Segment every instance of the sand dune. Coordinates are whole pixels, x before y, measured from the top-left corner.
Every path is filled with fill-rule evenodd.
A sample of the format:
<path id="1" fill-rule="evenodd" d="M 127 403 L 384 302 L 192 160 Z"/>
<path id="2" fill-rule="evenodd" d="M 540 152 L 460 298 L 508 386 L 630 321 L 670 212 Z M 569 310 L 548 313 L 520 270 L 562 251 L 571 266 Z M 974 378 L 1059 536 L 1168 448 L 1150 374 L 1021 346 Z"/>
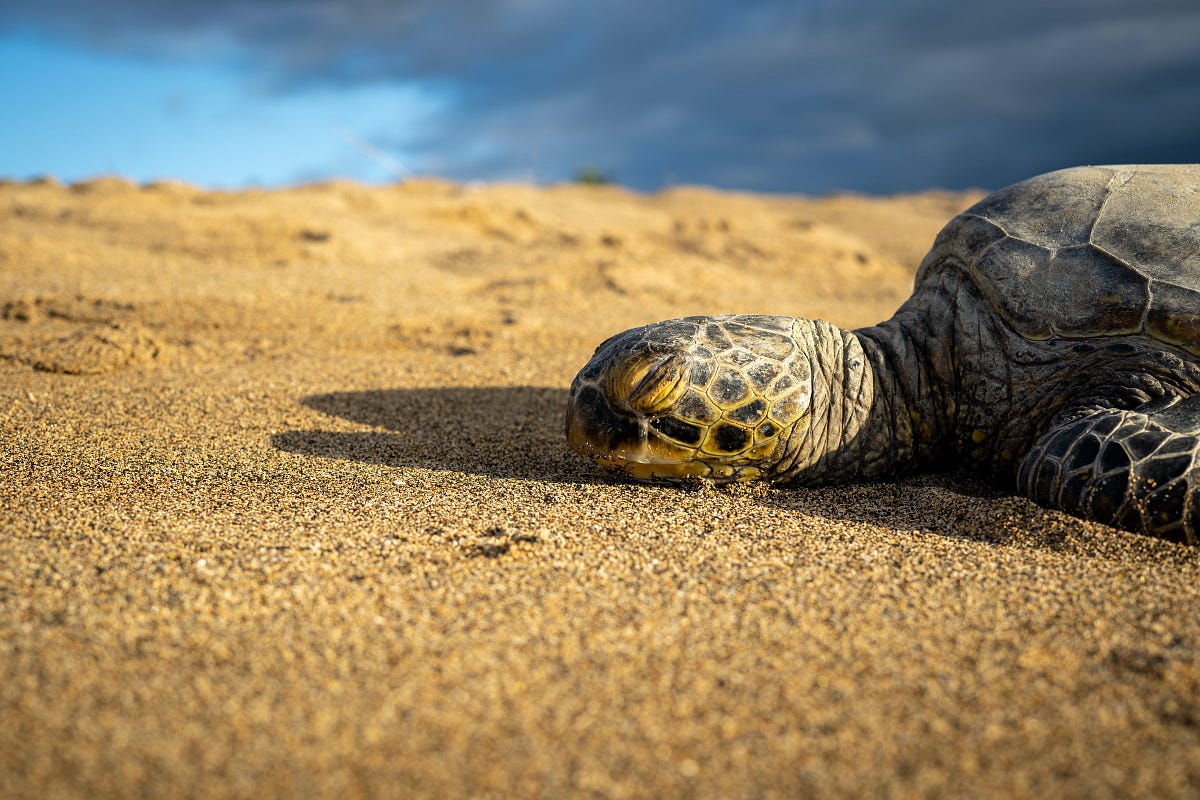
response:
<path id="1" fill-rule="evenodd" d="M 602 339 L 629 326 L 691 313 L 765 312 L 817 316 L 851 327 L 885 319 L 909 293 L 915 266 L 942 224 L 979 194 L 808 198 L 754 196 L 686 187 L 646 196 L 611 187 L 461 186 L 426 180 L 377 189 L 336 182 L 281 191 L 209 192 L 170 182 L 143 187 L 106 178 L 68 187 L 49 181 L 0 185 L 0 796 L 465 796 L 739 797 L 835 795 L 1191 795 L 1200 787 L 1200 554 L 1043 510 L 969 476 L 948 474 L 842 488 L 781 491 L 760 486 L 685 491 L 616 482 L 567 450 L 561 428 L 567 383 Z"/>

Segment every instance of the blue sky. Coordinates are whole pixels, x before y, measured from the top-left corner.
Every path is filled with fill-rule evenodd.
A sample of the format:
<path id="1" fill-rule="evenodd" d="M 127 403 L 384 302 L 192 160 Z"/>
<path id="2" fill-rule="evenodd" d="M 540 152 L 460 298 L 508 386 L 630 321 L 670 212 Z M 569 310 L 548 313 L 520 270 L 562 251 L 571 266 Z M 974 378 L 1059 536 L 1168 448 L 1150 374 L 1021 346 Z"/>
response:
<path id="1" fill-rule="evenodd" d="M 276 185 L 335 177 L 377 182 L 408 174 L 435 174 L 459 180 L 566 180 L 589 165 L 641 190 L 677 183 L 705 183 L 729 188 L 812 193 L 843 189 L 878 192 L 1002 185 L 1038 172 L 1083 163 L 1200 161 L 1200 6 L 1193 0 L 767 0 L 657 0 L 108 0 L 6 0 L 0 7 L 0 95 L 8 112 L 0 133 L 0 175 L 22 178 L 49 173 L 68 180 L 115 172 L 137 180 L 176 178 L 207 186 Z"/>
<path id="2" fill-rule="evenodd" d="M 387 129 L 398 141 L 406 128 L 420 126 L 440 105 L 435 95 L 415 85 L 378 83 L 347 87 L 310 87 L 289 93 L 256 88 L 253 79 L 231 65 L 188 60 L 178 61 L 101 52 L 28 34 L 0 37 L 0 96 L 12 113 L 0 136 L 0 172 L 21 179 L 49 173 L 69 181 L 98 174 L 121 174 L 140 180 L 171 178 L 216 187 L 284 184 L 340 176 L 371 182 L 391 180 L 407 173 L 409 157 L 399 145 L 382 154 L 372 151 L 364 134 Z"/>

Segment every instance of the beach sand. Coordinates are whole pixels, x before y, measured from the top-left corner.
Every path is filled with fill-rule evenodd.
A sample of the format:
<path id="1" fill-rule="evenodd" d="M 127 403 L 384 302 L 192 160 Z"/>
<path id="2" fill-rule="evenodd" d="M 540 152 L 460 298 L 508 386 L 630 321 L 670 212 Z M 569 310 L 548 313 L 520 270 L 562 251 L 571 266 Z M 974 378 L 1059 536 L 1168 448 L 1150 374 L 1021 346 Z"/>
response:
<path id="1" fill-rule="evenodd" d="M 600 340 L 630 326 L 685 314 L 754 312 L 817 316 L 851 327 L 883 320 L 908 296 L 915 267 L 941 225 L 979 193 L 797 199 L 680 188 L 646 196 L 611 187 L 462 186 L 427 180 L 374 189 L 336 182 L 281 191 L 209 192 L 167 182 L 143 187 L 104 178 L 66 187 L 51 180 L 0 185 L 0 795 L 7 797 L 439 797 L 1172 796 L 1200 794 L 1200 553 L 1041 509 L 977 478 L 951 473 L 847 487 L 783 490 L 758 485 L 687 490 L 622 483 L 567 450 L 562 428 L 567 385 Z"/>

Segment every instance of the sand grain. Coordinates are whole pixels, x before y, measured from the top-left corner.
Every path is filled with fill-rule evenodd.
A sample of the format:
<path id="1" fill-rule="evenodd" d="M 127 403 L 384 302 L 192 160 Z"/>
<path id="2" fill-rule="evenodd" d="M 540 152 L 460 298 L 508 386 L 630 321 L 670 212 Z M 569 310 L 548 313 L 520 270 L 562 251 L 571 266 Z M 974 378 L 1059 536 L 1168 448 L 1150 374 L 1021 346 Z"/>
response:
<path id="1" fill-rule="evenodd" d="M 560 425 L 566 385 L 599 340 L 628 326 L 686 313 L 749 312 L 808 314 L 853 327 L 885 318 L 908 294 L 915 265 L 941 224 L 973 197 L 935 193 L 902 198 L 769 198 L 685 188 L 647 197 L 612 188 L 462 187 L 428 180 L 372 190 L 341 182 L 277 192 L 211 193 L 169 183 L 144 188 L 107 179 L 69 188 L 48 181 L 0 187 L 0 637 L 0 792 L 5 797 L 128 796 L 853 796 L 1194 796 L 1200 784 L 1200 560 L 1194 551 L 1066 518 L 961 476 L 926 476 L 895 483 L 796 491 L 749 487 L 684 491 L 615 483 L 566 450 Z"/>

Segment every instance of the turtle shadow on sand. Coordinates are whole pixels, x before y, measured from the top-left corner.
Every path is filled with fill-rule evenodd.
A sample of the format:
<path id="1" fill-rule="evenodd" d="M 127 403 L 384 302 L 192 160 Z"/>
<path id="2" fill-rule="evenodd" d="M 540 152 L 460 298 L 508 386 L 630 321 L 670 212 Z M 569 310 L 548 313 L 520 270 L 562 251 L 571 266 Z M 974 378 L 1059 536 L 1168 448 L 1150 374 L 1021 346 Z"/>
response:
<path id="1" fill-rule="evenodd" d="M 567 392 L 563 388 L 529 387 L 447 387 L 333 392 L 303 397 L 301 405 L 319 412 L 376 429 L 371 431 L 293 430 L 272 435 L 271 444 L 279 450 L 324 458 L 340 459 L 391 466 L 452 471 L 497 477 L 572 483 L 591 483 L 601 479 L 585 463 L 567 449 L 562 431 Z"/>
<path id="2" fill-rule="evenodd" d="M 903 534 L 928 535 L 997 547 L 1072 553 L 1088 559 L 1124 563 L 1130 558 L 1130 550 L 1155 550 L 1155 560 L 1194 566 L 1199 555 L 1194 548 L 1180 546 L 1160 539 L 1116 530 L 1057 511 L 1045 509 L 1013 493 L 1013 489 L 970 470 L 952 468 L 945 471 L 920 473 L 895 479 L 812 487 L 772 487 L 758 500 L 764 507 L 780 511 L 802 513 L 829 520 L 838 520 L 886 528 Z"/>
<path id="3" fill-rule="evenodd" d="M 317 412 L 373 428 L 365 431 L 293 430 L 272 435 L 270 443 L 280 451 L 396 467 L 438 470 L 500 478 L 546 481 L 561 484 L 640 484 L 606 473 L 568 449 L 562 431 L 566 389 L 527 386 L 523 387 L 448 387 L 334 392 L 305 396 L 300 404 Z M 902 480 L 795 489 L 773 487 L 754 492 L 757 502 L 770 509 L 801 512 L 822 518 L 878 525 L 900 531 L 923 531 L 948 537 L 997 544 L 1017 544 L 1053 550 L 1073 549 L 1063 529 L 1079 529 L 1090 524 L 1041 509 L 970 473 L 950 472 L 911 476 Z M 1123 541 L 1145 537 L 1127 537 L 1110 543 L 1119 551 Z M 1146 545 L 1164 543 L 1146 538 Z M 1058 524 L 1046 525 L 1048 516 Z"/>
<path id="4" fill-rule="evenodd" d="M 1050 513 L 968 471 L 951 469 L 946 471 L 921 473 L 888 480 L 854 482 L 825 486 L 773 487 L 759 499 L 764 506 L 782 511 L 800 512 L 834 520 L 867 524 L 905 532 L 918 531 L 953 538 L 1002 545 L 1013 538 L 1015 530 L 1035 533 L 1046 526 L 1040 522 Z M 1043 544 L 1054 550 L 1061 544 L 1061 532 L 1045 535 Z"/>

